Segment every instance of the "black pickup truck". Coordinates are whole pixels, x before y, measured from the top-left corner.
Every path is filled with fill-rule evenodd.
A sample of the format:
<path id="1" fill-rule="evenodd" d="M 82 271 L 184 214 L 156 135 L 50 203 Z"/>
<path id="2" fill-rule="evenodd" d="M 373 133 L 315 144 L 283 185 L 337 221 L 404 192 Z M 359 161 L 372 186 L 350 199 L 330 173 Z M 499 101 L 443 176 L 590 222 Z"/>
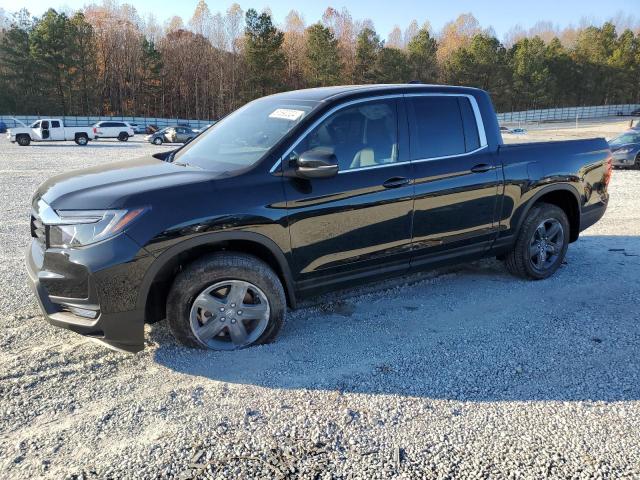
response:
<path id="1" fill-rule="evenodd" d="M 489 96 L 479 89 L 420 85 L 377 85 L 321 88 L 284 93 L 258 99 L 232 113 L 194 141 L 174 151 L 69 173 L 47 180 L 34 195 L 27 265 L 41 308 L 50 323 L 99 339 L 118 350 L 139 351 L 144 345 L 143 324 L 166 318 L 177 340 L 194 347 L 230 350 L 271 341 L 283 324 L 287 306 L 294 307 L 299 299 L 337 288 L 435 266 L 492 256 L 504 259 L 508 271 L 533 281 L 551 276 L 561 265 L 569 244 L 604 215 L 608 200 L 607 186 L 611 173 L 611 153 L 605 139 L 504 145 Z"/>

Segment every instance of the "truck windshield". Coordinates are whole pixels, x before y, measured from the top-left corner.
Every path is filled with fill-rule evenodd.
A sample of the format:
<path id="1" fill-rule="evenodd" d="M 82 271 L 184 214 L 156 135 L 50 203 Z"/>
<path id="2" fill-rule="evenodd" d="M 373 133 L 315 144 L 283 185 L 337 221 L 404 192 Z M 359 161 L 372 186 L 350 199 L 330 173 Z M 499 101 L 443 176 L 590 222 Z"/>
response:
<path id="1" fill-rule="evenodd" d="M 204 133 L 178 152 L 173 159 L 174 163 L 193 165 L 209 170 L 220 171 L 232 171 L 242 169 L 254 164 L 295 126 L 317 106 L 318 102 L 313 101 L 265 97 L 249 103 L 218 122 Z"/>

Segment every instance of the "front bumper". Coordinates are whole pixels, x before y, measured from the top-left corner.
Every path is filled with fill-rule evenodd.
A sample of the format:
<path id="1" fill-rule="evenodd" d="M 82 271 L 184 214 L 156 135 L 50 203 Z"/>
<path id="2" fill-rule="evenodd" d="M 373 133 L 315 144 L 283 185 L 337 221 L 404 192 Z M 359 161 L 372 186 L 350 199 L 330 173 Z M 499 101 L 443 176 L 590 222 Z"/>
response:
<path id="1" fill-rule="evenodd" d="M 618 154 L 615 152 L 613 152 L 612 157 L 612 165 L 615 167 L 631 167 L 635 166 L 635 155 L 631 153 L 627 154 Z"/>
<path id="2" fill-rule="evenodd" d="M 51 324 L 100 341 L 115 349 L 131 352 L 138 352 L 144 348 L 144 311 L 136 308 L 139 286 L 150 260 L 148 255 L 136 255 L 134 259 L 117 264 L 109 265 L 117 255 L 127 250 L 140 250 L 134 242 L 125 235 L 120 235 L 118 246 L 110 245 L 109 241 L 82 249 L 63 251 L 58 249 L 46 250 L 35 238 L 27 249 L 26 262 L 30 283 L 46 320 Z M 94 318 L 78 314 L 78 312 L 93 314 Z M 104 264 L 97 268 L 96 262 Z"/>

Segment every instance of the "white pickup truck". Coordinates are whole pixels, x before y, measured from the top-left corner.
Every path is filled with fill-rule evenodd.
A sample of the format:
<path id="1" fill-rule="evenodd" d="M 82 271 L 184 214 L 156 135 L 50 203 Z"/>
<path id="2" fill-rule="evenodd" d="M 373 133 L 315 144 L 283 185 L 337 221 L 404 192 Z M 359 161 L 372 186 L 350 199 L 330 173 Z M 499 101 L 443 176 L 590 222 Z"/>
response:
<path id="1" fill-rule="evenodd" d="M 95 138 L 95 130 L 91 127 L 65 127 L 61 119 L 39 119 L 29 126 L 12 128 L 7 131 L 7 136 L 11 142 L 16 142 L 22 146 L 28 146 L 32 141 L 36 142 L 51 141 L 69 141 L 73 140 L 77 144 L 83 146 Z"/>

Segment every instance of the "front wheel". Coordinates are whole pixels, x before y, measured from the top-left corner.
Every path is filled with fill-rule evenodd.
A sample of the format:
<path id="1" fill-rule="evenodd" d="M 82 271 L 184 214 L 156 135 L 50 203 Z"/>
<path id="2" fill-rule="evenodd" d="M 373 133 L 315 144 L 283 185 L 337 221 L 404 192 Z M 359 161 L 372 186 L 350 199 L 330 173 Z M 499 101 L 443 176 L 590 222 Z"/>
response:
<path id="1" fill-rule="evenodd" d="M 29 146 L 31 142 L 31 140 L 29 136 L 27 135 L 18 135 L 16 139 L 17 143 L 21 146 Z"/>
<path id="2" fill-rule="evenodd" d="M 277 275 L 266 263 L 256 257 L 239 253 L 220 252 L 203 257 L 186 268 L 176 277 L 167 299 L 167 318 L 170 329 L 177 340 L 188 346 L 218 350 L 234 350 L 272 341 L 283 325 L 286 311 L 286 300 L 282 285 Z"/>
<path id="3" fill-rule="evenodd" d="M 638 153 L 635 160 L 634 165 L 636 169 L 640 169 L 640 153 Z"/>
<path id="4" fill-rule="evenodd" d="M 513 249 L 506 255 L 505 262 L 508 271 L 517 276 L 529 279 L 538 280 L 547 278 L 554 274 L 564 260 L 568 247 L 570 235 L 570 228 L 568 219 L 563 209 L 551 204 L 541 203 L 533 206 L 529 212 L 523 224 Z"/>
<path id="5" fill-rule="evenodd" d="M 163 141 L 161 138 L 154 138 L 152 142 L 155 145 L 162 145 Z"/>

